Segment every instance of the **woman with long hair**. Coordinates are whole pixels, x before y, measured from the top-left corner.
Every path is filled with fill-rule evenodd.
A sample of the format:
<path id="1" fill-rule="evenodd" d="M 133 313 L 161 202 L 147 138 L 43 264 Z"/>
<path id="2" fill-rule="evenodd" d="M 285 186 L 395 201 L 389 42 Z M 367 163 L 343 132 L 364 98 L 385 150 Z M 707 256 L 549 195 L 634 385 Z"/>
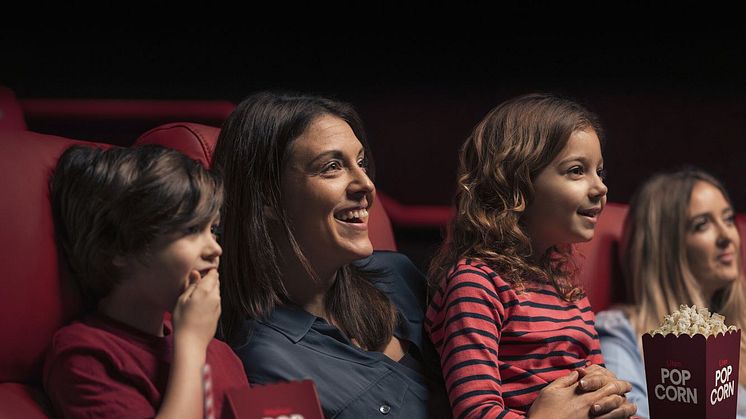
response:
<path id="1" fill-rule="evenodd" d="M 744 291 L 740 236 L 735 223 L 735 213 L 726 189 L 714 176 L 700 169 L 690 167 L 681 170 L 656 174 L 644 183 L 634 195 L 625 221 L 622 245 L 622 266 L 629 298 L 629 303 L 598 314 L 597 325 L 607 366 L 620 377 L 632 382 L 633 388 L 628 397 L 638 405 L 638 414 L 643 417 L 648 417 L 647 392 L 641 346 L 641 335 L 660 326 L 666 315 L 678 309 L 681 304 L 696 305 L 724 315 L 728 324 L 733 324 L 742 329 L 746 326 L 746 295 Z M 746 372 L 746 334 L 741 335 L 740 377 Z M 739 394 L 739 417 L 744 415 L 746 394 L 740 385 Z"/>
<path id="2" fill-rule="evenodd" d="M 392 252 L 374 252 L 368 234 L 368 211 L 375 198 L 370 150 L 358 114 L 347 104 L 317 96 L 291 94 L 257 93 L 242 101 L 224 123 L 215 149 L 214 166 L 224 177 L 226 200 L 222 215 L 223 233 L 221 239 L 224 251 L 220 269 L 223 304 L 220 335 L 229 342 L 243 362 L 250 382 L 261 384 L 309 378 L 315 381 L 325 417 L 356 418 L 383 414 L 409 418 L 429 418 L 428 403 L 437 403 L 428 385 L 437 382 L 437 367 L 428 369 L 428 361 L 438 359 L 422 330 L 425 290 L 424 277 L 405 256 Z"/>

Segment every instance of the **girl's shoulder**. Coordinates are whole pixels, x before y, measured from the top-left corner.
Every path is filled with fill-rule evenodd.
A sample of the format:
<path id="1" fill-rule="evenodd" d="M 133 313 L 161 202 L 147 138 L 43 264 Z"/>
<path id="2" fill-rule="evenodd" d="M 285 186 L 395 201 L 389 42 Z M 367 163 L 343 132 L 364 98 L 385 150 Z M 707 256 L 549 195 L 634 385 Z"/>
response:
<path id="1" fill-rule="evenodd" d="M 478 259 L 470 258 L 464 258 L 459 261 L 452 267 L 447 276 L 445 283 L 447 288 L 452 288 L 460 286 L 465 283 L 475 283 L 492 290 L 498 293 L 512 290 L 512 285 L 504 280 L 490 265 Z"/>
<path id="2" fill-rule="evenodd" d="M 461 276 L 477 275 L 496 283 L 506 283 L 497 272 L 488 264 L 478 259 L 472 258 L 463 258 L 457 262 L 449 272 L 449 276 L 450 278 Z"/>

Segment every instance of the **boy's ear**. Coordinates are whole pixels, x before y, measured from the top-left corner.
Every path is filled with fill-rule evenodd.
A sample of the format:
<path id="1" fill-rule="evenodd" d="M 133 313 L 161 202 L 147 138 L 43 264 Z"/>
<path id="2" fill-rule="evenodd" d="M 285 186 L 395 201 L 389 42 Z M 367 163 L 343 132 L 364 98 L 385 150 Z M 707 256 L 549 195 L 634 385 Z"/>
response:
<path id="1" fill-rule="evenodd" d="M 117 255 L 112 259 L 112 263 L 115 267 L 119 268 L 123 268 L 127 266 L 127 258 L 121 255 Z"/>
<path id="2" fill-rule="evenodd" d="M 263 215 L 268 219 L 274 221 L 280 221 L 280 218 L 277 213 L 276 210 L 266 205 L 263 208 Z"/>

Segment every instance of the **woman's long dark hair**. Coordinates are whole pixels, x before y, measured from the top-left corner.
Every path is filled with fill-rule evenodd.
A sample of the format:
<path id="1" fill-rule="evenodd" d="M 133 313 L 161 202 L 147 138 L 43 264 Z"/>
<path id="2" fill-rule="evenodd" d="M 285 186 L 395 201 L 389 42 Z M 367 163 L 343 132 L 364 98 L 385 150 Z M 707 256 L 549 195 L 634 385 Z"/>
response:
<path id="1" fill-rule="evenodd" d="M 290 302 L 282 280 L 279 248 L 270 232 L 270 223 L 266 215 L 266 208 L 272 209 L 278 217 L 296 257 L 313 279 L 316 275 L 293 235 L 293 227 L 284 209 L 281 188 L 282 173 L 289 156 L 291 145 L 318 117 L 331 115 L 346 121 L 363 146 L 367 156 L 371 156 L 360 118 L 350 105 L 318 96 L 261 92 L 243 100 L 224 123 L 216 147 L 213 166 L 223 177 L 225 188 L 225 203 L 222 216 L 223 232 L 221 242 L 224 249 L 220 264 L 222 307 L 220 333 L 232 343 L 246 318 L 267 318 L 276 306 Z M 341 330 L 367 350 L 379 350 L 389 341 L 393 333 L 396 318 L 393 306 L 387 297 L 367 280 L 364 273 L 352 266 L 344 266 L 339 272 L 325 300 L 327 310 Z M 369 167 L 369 175 L 373 177 L 373 168 Z"/>

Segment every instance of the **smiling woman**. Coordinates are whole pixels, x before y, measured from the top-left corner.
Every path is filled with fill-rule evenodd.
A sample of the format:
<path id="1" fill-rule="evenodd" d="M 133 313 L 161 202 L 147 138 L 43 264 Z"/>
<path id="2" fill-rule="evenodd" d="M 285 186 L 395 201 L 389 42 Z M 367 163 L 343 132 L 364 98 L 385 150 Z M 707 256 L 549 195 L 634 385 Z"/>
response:
<path id="1" fill-rule="evenodd" d="M 226 120 L 217 143 L 214 160 L 215 167 L 223 176 L 227 195 L 223 218 L 221 285 L 224 297 L 220 331 L 242 360 L 250 382 L 261 384 L 309 378 L 313 379 L 326 417 L 349 418 L 367 417 L 374 413 L 410 418 L 446 416 L 450 414 L 442 387 L 435 352 L 422 329 L 425 293 L 424 277 L 405 256 L 390 252 L 374 252 L 368 234 L 368 210 L 376 197 L 370 153 L 360 119 L 349 105 L 320 97 L 291 94 L 258 93 L 244 100 Z"/>
<path id="2" fill-rule="evenodd" d="M 629 298 L 628 304 L 600 313 L 597 319 L 597 327 L 608 368 L 633 384 L 629 398 L 639 404 L 639 415 L 646 418 L 649 414 L 641 346 L 641 335 L 658 327 L 666 315 L 673 312 L 682 304 L 704 307 L 721 314 L 742 329 L 746 326 L 746 292 L 744 288 L 741 255 L 741 240 L 736 225 L 731 201 L 723 184 L 707 172 L 694 168 L 686 168 L 679 171 L 660 173 L 650 178 L 638 189 L 631 202 L 624 228 L 622 247 L 622 266 Z M 746 388 L 739 386 L 738 418 L 746 418 Z M 746 375 L 746 335 L 741 334 L 740 376 Z"/>

